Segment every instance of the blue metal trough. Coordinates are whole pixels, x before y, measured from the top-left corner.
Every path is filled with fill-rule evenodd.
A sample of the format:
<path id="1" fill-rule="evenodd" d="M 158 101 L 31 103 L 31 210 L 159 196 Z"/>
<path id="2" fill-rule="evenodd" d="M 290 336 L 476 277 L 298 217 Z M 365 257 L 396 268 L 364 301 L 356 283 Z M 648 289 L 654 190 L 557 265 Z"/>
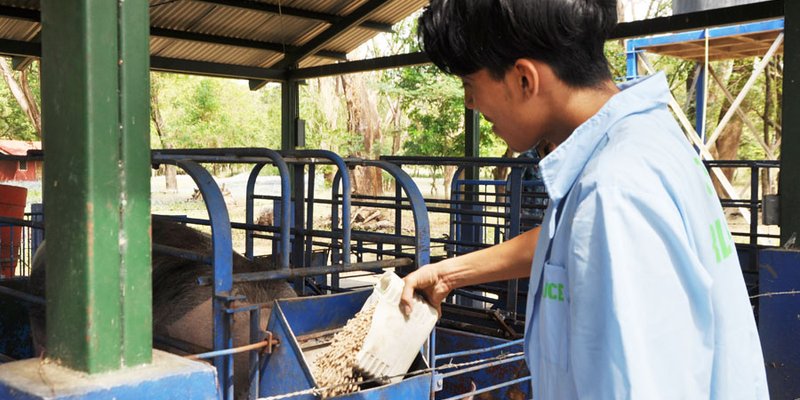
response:
<path id="1" fill-rule="evenodd" d="M 321 346 L 316 339 L 328 332 L 341 327 L 360 310 L 371 293 L 371 290 L 360 291 L 331 295 L 278 300 L 273 308 L 267 328 L 280 343 L 265 359 L 260 368 L 260 397 L 274 396 L 302 391 L 317 387 L 310 364 L 310 354 Z M 381 386 L 336 398 L 340 399 L 430 399 L 432 377 L 430 373 L 421 373 L 397 383 Z M 428 364 L 419 356 L 411 369 L 415 371 L 425 370 Z M 303 400 L 317 399 L 315 395 L 310 394 L 292 398 Z"/>

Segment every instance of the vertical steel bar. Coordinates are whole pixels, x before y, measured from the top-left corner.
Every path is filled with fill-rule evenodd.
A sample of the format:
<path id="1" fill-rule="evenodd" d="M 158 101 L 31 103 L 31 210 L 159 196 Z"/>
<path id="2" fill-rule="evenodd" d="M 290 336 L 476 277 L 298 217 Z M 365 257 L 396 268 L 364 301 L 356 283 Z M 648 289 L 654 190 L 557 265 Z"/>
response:
<path id="1" fill-rule="evenodd" d="M 521 207 L 522 197 L 522 175 L 523 169 L 520 167 L 515 167 L 511 169 L 510 178 L 511 191 L 509 217 L 510 222 L 509 227 L 509 236 L 506 240 L 513 238 L 520 234 L 520 223 L 522 215 Z M 507 285 L 507 300 L 506 298 L 507 311 L 517 314 L 518 289 L 518 279 L 510 279 Z"/>
<path id="2" fill-rule="evenodd" d="M 44 239 L 44 229 L 34 228 L 32 230 L 33 233 L 32 236 L 31 254 L 35 254 L 35 253 L 41 244 Z M 31 221 L 36 222 L 43 224 L 44 222 L 44 214 L 43 205 L 40 203 L 31 204 Z"/>
<path id="3" fill-rule="evenodd" d="M 465 108 L 465 157 L 480 157 L 480 122 L 481 118 L 480 113 L 468 108 Z M 474 176 L 470 177 L 468 175 L 468 179 L 474 179 Z"/>
<path id="4" fill-rule="evenodd" d="M 295 164 L 293 170 L 293 207 L 294 221 L 293 225 L 296 229 L 295 233 L 293 236 L 291 258 L 291 265 L 296 268 L 304 266 L 304 254 L 303 250 L 304 244 L 304 236 L 298 232 L 304 228 L 304 206 L 305 191 L 304 182 L 305 166 L 302 164 Z M 303 278 L 297 278 L 294 283 L 296 291 L 301 295 L 306 295 L 305 285 Z"/>
<path id="5" fill-rule="evenodd" d="M 394 164 L 383 161 L 366 161 L 362 164 L 380 168 L 389 173 L 395 180 L 399 182 L 405 192 L 412 210 L 415 228 L 415 254 L 416 268 L 426 265 L 430 262 L 430 227 L 427 208 L 425 204 L 424 199 L 418 187 L 410 176 L 401 168 Z"/>
<path id="6" fill-rule="evenodd" d="M 457 192 L 462 180 L 458 178 L 464 170 L 464 166 L 459 166 L 454 173 L 454 177 L 451 183 L 451 202 L 450 207 L 453 211 L 450 215 L 450 220 L 451 224 L 450 229 L 450 238 L 458 242 L 461 238 L 461 231 L 462 215 L 458 211 L 463 206 L 456 201 L 461 200 L 461 196 Z M 448 251 L 448 257 L 456 256 L 460 254 L 460 249 L 457 244 L 453 244 Z"/>
<path id="7" fill-rule="evenodd" d="M 398 208 L 395 208 L 395 233 L 398 237 L 402 235 L 402 225 L 403 221 L 402 214 L 402 209 L 399 207 L 402 203 L 402 188 L 400 182 L 395 181 L 395 204 Z M 402 245 L 396 243 L 395 248 L 395 252 L 399 255 L 402 251 Z M 402 168 L 399 164 L 397 165 Z"/>
<path id="8" fill-rule="evenodd" d="M 259 163 L 254 166 L 248 178 L 246 189 L 246 199 L 245 222 L 248 224 L 255 224 L 255 201 L 254 197 L 255 193 L 255 186 L 259 175 L 265 164 Z M 250 229 L 246 230 L 245 243 L 245 256 L 252 261 L 254 257 L 254 231 Z M 273 221 L 278 217 L 275 214 L 275 210 L 273 210 Z"/>
<path id="9" fill-rule="evenodd" d="M 758 225 L 760 220 L 759 215 L 759 167 L 752 162 L 750 169 L 751 175 L 751 182 L 750 211 L 751 215 L 750 224 L 749 255 L 749 268 L 753 271 L 758 271 Z"/>
<path id="10" fill-rule="evenodd" d="M 212 314 L 213 312 L 213 340 L 214 350 L 232 349 L 233 345 L 231 330 L 231 316 L 226 311 L 229 305 L 232 288 L 232 265 L 233 255 L 230 219 L 222 193 L 210 173 L 194 161 L 178 161 L 177 165 L 184 170 L 191 176 L 200 191 L 209 214 L 212 234 L 212 248 L 213 256 L 212 263 L 214 274 Z M 234 391 L 233 384 L 233 354 L 218 357 L 214 359 L 223 400 L 232 400 Z"/>
<path id="11" fill-rule="evenodd" d="M 480 129 L 480 113 L 470 109 L 466 109 L 465 118 L 465 157 L 479 157 Z M 461 216 L 462 220 L 466 220 L 469 224 L 466 228 L 462 226 L 461 231 L 465 240 L 469 242 L 479 242 L 483 237 L 484 227 L 477 225 L 484 219 L 480 216 L 472 215 Z M 462 197 L 468 202 L 475 202 L 480 200 L 479 190 L 479 186 L 473 183 L 464 186 L 465 195 Z M 468 181 L 474 181 L 479 179 L 479 167 L 475 165 L 469 165 L 464 168 L 465 178 Z M 472 211 L 477 211 L 483 207 L 471 204 L 462 206 Z M 469 251 L 476 250 L 473 246 Z"/>
<path id="12" fill-rule="evenodd" d="M 632 80 L 638 78 L 638 62 L 637 51 L 634 40 L 625 40 L 626 50 L 626 80 Z"/>
<path id="13" fill-rule="evenodd" d="M 308 233 L 305 237 L 304 266 L 312 266 L 313 240 L 313 235 L 309 232 L 313 232 L 313 223 L 314 215 L 313 211 L 314 203 L 314 197 L 315 175 L 316 166 L 313 162 L 308 165 L 308 179 L 306 201 L 306 214 L 305 218 L 306 222 L 305 226 Z"/>
<path id="14" fill-rule="evenodd" d="M 338 230 L 339 222 L 339 187 L 342 177 L 342 171 L 337 171 L 333 178 L 332 187 L 331 221 L 331 232 Z M 335 239 L 332 239 L 332 249 L 331 260 L 332 264 L 337 264 L 341 262 L 340 247 L 334 244 Z M 334 290 L 338 290 L 340 283 L 340 273 L 333 273 L 331 276 L 331 285 Z"/>
<path id="15" fill-rule="evenodd" d="M 250 400 L 255 400 L 259 398 L 260 372 L 260 355 L 261 349 L 257 349 L 249 351 L 249 376 L 250 384 L 248 398 Z M 261 340 L 260 319 L 260 308 L 256 308 L 249 311 L 250 319 L 250 343 L 257 343 Z"/>
<path id="16" fill-rule="evenodd" d="M 707 69 L 705 65 L 700 65 L 701 70 L 697 77 L 697 82 L 695 88 L 695 129 L 698 133 L 702 142 L 705 143 L 706 141 L 706 94 Z"/>
<path id="17" fill-rule="evenodd" d="M 281 149 L 285 151 L 295 150 L 298 144 L 297 120 L 299 117 L 300 106 L 299 105 L 299 81 L 290 80 L 282 82 L 281 119 Z"/>

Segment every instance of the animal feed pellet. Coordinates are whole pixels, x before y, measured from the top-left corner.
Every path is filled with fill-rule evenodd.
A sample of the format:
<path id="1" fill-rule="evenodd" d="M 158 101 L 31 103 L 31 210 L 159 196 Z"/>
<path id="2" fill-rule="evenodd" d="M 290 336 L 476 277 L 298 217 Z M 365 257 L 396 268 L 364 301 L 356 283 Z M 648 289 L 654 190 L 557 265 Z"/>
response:
<path id="1" fill-rule="evenodd" d="M 317 358 L 314 373 L 319 388 L 329 388 L 320 395 L 323 399 L 359 391 L 359 385 L 363 380 L 362 375 L 356 371 L 356 355 L 360 350 L 369 331 L 375 309 L 374 304 L 362 310 L 346 323 L 342 330 L 335 334 L 329 347 Z"/>

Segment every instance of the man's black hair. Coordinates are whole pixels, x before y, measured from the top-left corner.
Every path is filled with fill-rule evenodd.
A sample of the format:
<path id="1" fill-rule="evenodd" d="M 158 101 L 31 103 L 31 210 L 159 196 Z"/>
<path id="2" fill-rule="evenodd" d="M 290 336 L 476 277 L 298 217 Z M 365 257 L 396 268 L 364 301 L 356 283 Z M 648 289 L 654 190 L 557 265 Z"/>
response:
<path id="1" fill-rule="evenodd" d="M 552 68 L 557 77 L 571 87 L 592 87 L 611 77 L 603 49 L 607 37 L 617 22 L 616 0 L 431 0 L 429 7 L 425 10 L 419 20 L 418 34 L 425 50 L 435 64 L 445 72 L 460 76 L 468 75 L 486 68 L 494 78 L 501 79 L 519 58 L 530 58 L 544 62 Z"/>

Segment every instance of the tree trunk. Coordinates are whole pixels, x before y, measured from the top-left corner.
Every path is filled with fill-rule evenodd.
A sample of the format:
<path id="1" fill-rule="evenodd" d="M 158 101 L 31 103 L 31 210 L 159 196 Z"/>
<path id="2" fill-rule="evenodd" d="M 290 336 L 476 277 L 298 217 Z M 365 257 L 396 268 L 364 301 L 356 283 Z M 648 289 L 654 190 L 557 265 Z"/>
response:
<path id="1" fill-rule="evenodd" d="M 155 126 L 158 137 L 163 149 L 171 149 L 172 145 L 165 140 L 166 134 L 164 130 L 164 122 L 160 112 L 159 93 L 158 84 L 154 84 L 151 89 L 151 118 Z M 165 170 L 165 187 L 167 191 L 178 192 L 177 181 L 177 173 L 176 166 L 171 164 L 167 164 L 164 166 Z"/>
<path id="2" fill-rule="evenodd" d="M 37 136 L 41 141 L 41 113 L 33 95 L 30 89 L 27 77 L 27 68 L 21 72 L 18 80 L 9 64 L 7 60 L 0 60 L 0 70 L 2 70 L 3 77 L 10 91 L 23 111 L 27 115 L 29 120 L 36 131 Z"/>
<path id="3" fill-rule="evenodd" d="M 446 165 L 444 168 L 444 195 L 447 200 L 451 197 L 451 187 L 454 176 L 457 166 L 451 165 Z"/>
<path id="4" fill-rule="evenodd" d="M 347 122 L 348 130 L 361 135 L 363 139 L 363 149 L 354 155 L 368 159 L 374 159 L 378 157 L 380 152 L 379 146 L 381 138 L 380 118 L 377 109 L 375 94 L 368 89 L 365 74 L 353 74 L 340 77 L 341 83 L 347 106 Z M 353 190 L 357 193 L 367 195 L 380 195 L 382 191 L 382 171 L 373 167 L 366 168 L 358 167 L 353 170 Z"/>
<path id="5" fill-rule="evenodd" d="M 768 147 L 772 141 L 770 133 L 770 126 L 768 122 L 771 116 L 772 99 L 773 61 L 769 62 L 765 70 L 765 88 L 764 92 L 765 98 L 764 107 L 764 111 L 762 115 L 763 125 L 763 138 Z M 770 176 L 770 172 L 768 168 L 764 168 L 759 179 L 761 186 L 761 195 L 769 194 L 771 193 Z"/>
<path id="6" fill-rule="evenodd" d="M 710 153 L 718 160 L 734 160 L 738 159 L 738 150 L 742 133 L 743 121 L 738 117 L 732 118 L 719 136 L 714 146 L 710 147 Z M 752 68 L 743 68 L 738 72 L 739 78 L 733 88 L 729 86 L 729 82 L 733 76 L 735 66 L 733 62 L 728 62 L 717 72 L 721 71 L 718 75 L 721 82 L 730 88 L 731 92 L 735 95 L 740 92 L 746 81 L 742 76 L 748 76 L 752 72 Z M 723 116 L 728 112 L 730 105 L 719 87 L 714 90 L 710 90 L 708 96 L 707 105 L 717 104 L 722 101 L 724 105 L 720 109 L 716 118 L 710 118 L 707 111 L 707 132 L 715 130 Z M 712 180 L 717 193 L 723 198 L 728 198 L 721 186 L 716 177 L 712 175 Z M 722 171 L 729 181 L 733 181 L 735 170 L 731 168 L 723 168 Z"/>
<path id="7" fill-rule="evenodd" d="M 403 130 L 401 128 L 402 116 L 401 99 L 393 99 L 390 97 L 386 99 L 388 106 L 387 114 L 383 125 L 386 126 L 391 127 L 392 142 L 391 155 L 396 155 L 399 153 L 402 142 L 402 134 Z"/>

